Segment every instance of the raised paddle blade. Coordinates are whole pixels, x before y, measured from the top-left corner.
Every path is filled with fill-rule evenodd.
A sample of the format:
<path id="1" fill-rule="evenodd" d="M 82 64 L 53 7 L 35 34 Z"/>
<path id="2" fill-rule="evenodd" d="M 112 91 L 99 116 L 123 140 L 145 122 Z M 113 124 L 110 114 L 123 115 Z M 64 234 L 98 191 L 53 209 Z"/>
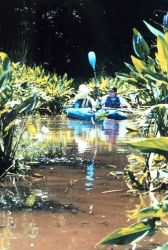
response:
<path id="1" fill-rule="evenodd" d="M 95 69 L 96 61 L 96 57 L 95 52 L 91 51 L 88 53 L 88 57 L 90 65 L 94 68 L 92 69 Z"/>

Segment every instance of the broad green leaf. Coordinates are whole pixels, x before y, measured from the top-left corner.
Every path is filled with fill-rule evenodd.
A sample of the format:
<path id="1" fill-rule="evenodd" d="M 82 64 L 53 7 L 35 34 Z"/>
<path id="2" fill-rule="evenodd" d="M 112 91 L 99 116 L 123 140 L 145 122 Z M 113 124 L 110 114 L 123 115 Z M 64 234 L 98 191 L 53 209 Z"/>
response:
<path id="1" fill-rule="evenodd" d="M 7 54 L 3 52 L 0 52 L 0 57 L 2 62 L 3 70 L 9 70 L 11 64 L 9 58 Z"/>
<path id="2" fill-rule="evenodd" d="M 5 70 L 7 71 L 4 71 L 4 72 L 0 74 L 0 93 L 2 93 L 9 83 L 9 71 Z"/>
<path id="3" fill-rule="evenodd" d="M 143 152 L 150 153 L 152 152 L 160 154 L 166 154 L 168 151 L 168 137 L 161 137 L 159 138 L 153 138 L 140 141 L 131 143 L 129 143 L 132 147 L 136 147 L 137 148 Z"/>
<path id="4" fill-rule="evenodd" d="M 148 23 L 149 22 L 143 21 L 147 27 L 155 36 L 159 36 L 164 37 L 164 33 L 160 31 Z"/>
<path id="5" fill-rule="evenodd" d="M 155 249 L 156 250 L 168 250 L 168 242 L 162 246 Z"/>
<path id="6" fill-rule="evenodd" d="M 140 221 L 128 227 L 117 230 L 112 233 L 99 242 L 98 244 L 112 244 L 123 245 L 128 244 L 141 239 L 146 236 L 146 235 L 151 233 L 152 234 L 155 230 L 155 219 L 151 219 L 153 220 Z"/>
<path id="7" fill-rule="evenodd" d="M 153 72 L 156 72 L 155 66 L 156 68 L 156 63 L 154 59 L 149 56 L 148 57 L 148 65 L 149 69 Z"/>
<path id="8" fill-rule="evenodd" d="M 25 100 L 20 104 L 15 106 L 14 109 L 16 111 L 20 113 L 24 112 L 28 112 L 33 111 L 36 106 L 38 101 L 38 97 L 36 93 L 34 95 L 30 97 Z"/>
<path id="9" fill-rule="evenodd" d="M 141 58 L 143 61 L 145 58 L 145 57 L 149 56 L 150 52 L 149 46 L 148 45 L 143 37 L 138 30 L 134 28 L 133 31 L 133 47 L 135 52 L 137 56 Z"/>
<path id="10" fill-rule="evenodd" d="M 147 66 L 145 62 L 133 56 L 131 56 L 132 61 L 137 71 L 140 73 L 143 71 L 141 70 L 147 69 Z"/>
<path id="11" fill-rule="evenodd" d="M 164 36 L 164 40 L 168 46 L 168 32 L 166 32 Z"/>
<path id="12" fill-rule="evenodd" d="M 15 118 L 14 120 L 9 123 L 5 128 L 4 131 L 7 132 L 14 126 L 15 126 L 16 120 Z"/>
<path id="13" fill-rule="evenodd" d="M 135 71 L 136 70 L 134 66 L 128 63 L 124 62 L 125 65 L 131 70 Z"/>
<path id="14" fill-rule="evenodd" d="M 157 48 L 158 52 L 156 53 L 156 57 L 159 63 L 160 67 L 163 72 L 168 72 L 168 45 L 161 36 L 158 36 L 157 39 Z"/>
<path id="15" fill-rule="evenodd" d="M 162 81 L 163 83 L 163 81 L 167 83 L 168 81 L 168 79 L 164 74 L 160 73 L 155 73 L 151 71 L 147 70 L 144 70 L 143 73 L 149 78 L 155 81 Z"/>
<path id="16" fill-rule="evenodd" d="M 145 208 L 135 213 L 130 216 L 129 215 L 129 219 L 134 219 L 151 217 L 155 217 L 162 218 L 166 216 L 167 214 L 168 216 L 168 205 L 163 203 L 159 203 L 161 204 L 157 204 L 157 205 Z"/>

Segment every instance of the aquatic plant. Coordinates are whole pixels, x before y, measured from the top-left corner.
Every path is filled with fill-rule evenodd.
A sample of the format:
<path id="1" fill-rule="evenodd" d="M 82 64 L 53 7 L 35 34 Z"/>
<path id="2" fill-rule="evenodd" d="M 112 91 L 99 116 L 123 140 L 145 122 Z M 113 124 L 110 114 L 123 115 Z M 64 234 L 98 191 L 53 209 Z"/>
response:
<path id="1" fill-rule="evenodd" d="M 143 113 L 143 120 L 141 115 L 141 119 L 137 119 L 136 124 L 139 129 L 146 137 L 151 136 L 156 136 L 158 132 L 161 136 L 168 136 L 168 104 L 160 104 L 152 106 L 149 108 L 144 112 Z"/>
<path id="2" fill-rule="evenodd" d="M 133 164 L 132 168 L 127 167 L 126 181 L 129 185 L 128 186 L 133 190 L 137 189 L 141 189 L 153 191 L 159 188 L 163 187 L 163 185 L 167 186 L 168 182 L 167 173 L 167 164 L 168 160 L 167 156 L 168 148 L 168 137 L 163 137 L 159 138 L 154 138 L 132 143 L 130 145 L 139 149 L 144 153 L 148 154 L 145 162 L 140 156 L 138 161 L 139 169 L 142 168 L 142 172 L 138 170 L 134 163 Z M 160 203 L 155 199 L 152 205 L 148 207 L 141 209 L 136 209 L 133 214 L 129 216 L 129 219 L 137 219 L 137 222 L 130 226 L 116 230 L 99 242 L 98 244 L 103 244 L 107 245 L 112 244 L 123 245 L 130 244 L 134 245 L 146 236 L 151 237 L 156 233 L 158 229 L 161 229 L 163 233 L 167 233 L 166 229 L 167 225 L 165 226 L 162 222 L 163 218 L 168 215 L 168 198 L 166 195 Z M 165 161 L 165 169 L 162 164 L 162 169 L 159 169 L 159 164 L 152 166 L 153 157 L 152 153 L 155 153 L 163 156 Z M 139 164 L 141 160 L 141 166 Z M 161 247 L 157 250 L 162 249 Z"/>
<path id="3" fill-rule="evenodd" d="M 143 152 L 142 156 L 129 156 L 129 163 L 125 170 L 125 179 L 128 186 L 132 191 L 139 190 L 156 190 L 165 189 L 168 183 L 167 180 L 167 166 L 168 160 L 167 156 L 168 146 L 168 137 L 161 137 L 159 138 L 155 138 L 147 139 L 142 141 L 130 143 L 130 145 L 137 148 Z"/>
<path id="4" fill-rule="evenodd" d="M 12 71 L 12 65 L 7 55 L 7 54 L 1 52 L 0 55 L 0 178 L 6 174 L 7 170 L 16 168 L 18 166 L 18 162 L 16 158 L 15 158 L 17 150 L 21 140 L 21 137 L 26 125 L 26 121 L 23 116 L 27 117 L 38 105 L 38 96 L 36 92 L 31 95 L 31 93 L 28 95 L 20 98 L 16 98 L 15 88 L 13 88 Z M 22 124 L 21 131 L 16 139 L 16 133 L 18 124 Z"/>
<path id="5" fill-rule="evenodd" d="M 117 77 L 125 81 L 134 86 L 136 86 L 137 90 L 136 96 L 140 104 L 155 105 L 159 103 L 166 103 L 167 98 L 168 94 L 168 79 L 167 75 L 168 71 L 168 33 L 161 33 L 157 32 L 157 45 L 152 47 L 157 49 L 154 59 L 152 57 L 152 53 L 147 43 L 142 35 L 138 30 L 134 28 L 133 31 L 133 47 L 134 51 L 138 58 L 132 55 L 131 58 L 133 64 L 125 63 L 125 65 L 129 68 L 130 72 L 129 74 L 123 73 L 116 73 Z"/>
<path id="6" fill-rule="evenodd" d="M 137 219 L 137 222 L 127 227 L 121 228 L 113 232 L 100 241 L 98 244 L 109 245 L 109 244 L 124 245 L 130 244 L 134 246 L 133 249 L 140 240 L 147 236 L 147 237 L 151 237 L 160 229 L 163 233 L 167 234 L 167 221 L 163 218 L 168 215 L 168 205 L 167 201 L 168 197 L 167 196 L 163 198 L 161 202 L 158 202 L 148 207 L 141 209 L 137 208 L 129 217 L 129 220 L 133 220 Z M 166 243 L 161 247 L 155 248 L 156 250 L 167 249 L 166 247 L 168 243 Z"/>
<path id="7" fill-rule="evenodd" d="M 131 55 L 132 64 L 126 63 L 125 64 L 130 70 L 129 74 L 123 73 L 116 73 L 117 77 L 136 87 L 135 98 L 140 105 L 145 105 L 152 106 L 149 111 L 142 114 L 145 117 L 144 122 L 140 122 L 141 128 L 144 123 L 144 132 L 155 130 L 155 135 L 158 131 L 163 136 L 167 135 L 167 105 L 166 105 L 168 98 L 168 42 L 167 21 L 167 14 L 163 18 L 163 23 L 162 27 L 163 31 L 161 31 L 152 26 L 148 23 L 144 22 L 148 28 L 157 38 L 156 45 L 149 47 L 149 46 L 142 35 L 137 29 L 133 28 L 133 48 L 136 55 L 137 56 Z M 156 50 L 154 55 L 153 50 Z"/>

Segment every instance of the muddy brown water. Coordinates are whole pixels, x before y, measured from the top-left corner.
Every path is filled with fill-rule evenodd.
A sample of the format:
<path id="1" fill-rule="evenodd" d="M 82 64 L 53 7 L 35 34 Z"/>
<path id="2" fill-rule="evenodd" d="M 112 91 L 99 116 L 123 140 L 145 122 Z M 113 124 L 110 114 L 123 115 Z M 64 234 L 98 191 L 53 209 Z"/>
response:
<path id="1" fill-rule="evenodd" d="M 74 208 L 70 211 L 54 212 L 49 210 L 45 211 L 35 211 L 30 208 L 23 211 L 12 211 L 8 210 L 0 212 L 0 250 L 27 250 L 31 249 L 38 250 L 74 250 L 113 249 L 124 250 L 132 249 L 131 245 L 125 246 L 112 246 L 104 247 L 96 244 L 108 234 L 117 229 L 134 223 L 134 221 L 128 221 L 128 211 L 135 209 L 137 205 L 141 205 L 142 199 L 138 196 L 129 193 L 121 171 L 127 163 L 127 155 L 134 152 L 126 143 L 132 139 L 125 129 L 126 124 L 130 121 L 111 121 L 95 126 L 89 122 L 61 119 L 47 119 L 43 118 L 38 124 L 39 129 L 44 125 L 50 129 L 48 134 L 44 141 L 37 145 L 38 150 L 42 149 L 41 157 L 47 157 L 48 164 L 41 164 L 33 170 L 39 173 L 45 178 L 31 178 L 31 189 L 41 189 L 47 193 L 49 200 L 56 201 L 65 204 L 73 204 Z M 154 237 L 148 237 L 139 243 L 139 249 L 152 249 L 156 248 L 156 244 L 166 242 L 166 237 L 159 233 Z M 120 171 L 117 178 L 110 174 L 111 171 Z M 143 196 L 144 200 L 149 200 L 148 196 Z"/>

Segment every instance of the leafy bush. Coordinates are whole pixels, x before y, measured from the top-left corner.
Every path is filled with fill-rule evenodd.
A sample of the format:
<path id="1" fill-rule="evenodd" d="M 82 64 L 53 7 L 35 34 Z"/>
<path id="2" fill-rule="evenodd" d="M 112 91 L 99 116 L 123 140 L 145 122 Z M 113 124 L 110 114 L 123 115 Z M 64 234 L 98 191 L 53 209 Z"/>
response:
<path id="1" fill-rule="evenodd" d="M 37 93 L 30 94 L 23 97 L 18 96 L 18 92 L 16 93 L 13 86 L 12 71 L 12 66 L 10 60 L 6 54 L 1 52 L 0 55 L 0 179 L 6 173 L 8 169 L 17 167 L 17 159 L 15 158 L 17 149 L 21 139 L 21 136 L 24 130 L 26 125 L 26 120 L 22 118 L 25 116 L 27 117 L 38 105 L 39 101 Z M 22 123 L 21 130 L 20 134 L 16 137 L 16 131 L 18 123 Z"/>
<path id="2" fill-rule="evenodd" d="M 155 30 L 155 34 L 157 35 L 157 41 L 156 46 L 152 46 L 156 51 L 154 58 L 152 58 L 153 53 L 151 49 L 148 45 L 141 33 L 135 28 L 133 30 L 133 45 L 134 51 L 137 57 L 131 55 L 132 64 L 126 63 L 125 64 L 130 70 L 130 74 L 120 73 L 116 73 L 117 77 L 125 81 L 134 86 L 136 86 L 137 90 L 138 90 L 136 94 L 138 99 L 141 104 L 146 104 L 155 105 L 161 103 L 166 103 L 168 96 L 168 75 L 167 77 L 168 71 L 168 33 L 163 33 L 155 29 L 147 23 L 145 23 L 151 31 Z"/>
<path id="3" fill-rule="evenodd" d="M 40 98 L 41 104 L 39 108 L 40 114 L 59 114 L 63 108 L 66 101 L 68 101 L 73 93 L 72 82 L 73 84 L 73 79 L 68 80 L 67 74 L 65 74 L 61 77 L 56 74 L 46 73 L 43 68 L 38 66 L 31 67 L 24 65 L 14 64 L 14 69 L 12 74 L 16 96 L 15 94 L 14 99 L 22 98 L 21 99 L 33 92 L 37 92 Z"/>

